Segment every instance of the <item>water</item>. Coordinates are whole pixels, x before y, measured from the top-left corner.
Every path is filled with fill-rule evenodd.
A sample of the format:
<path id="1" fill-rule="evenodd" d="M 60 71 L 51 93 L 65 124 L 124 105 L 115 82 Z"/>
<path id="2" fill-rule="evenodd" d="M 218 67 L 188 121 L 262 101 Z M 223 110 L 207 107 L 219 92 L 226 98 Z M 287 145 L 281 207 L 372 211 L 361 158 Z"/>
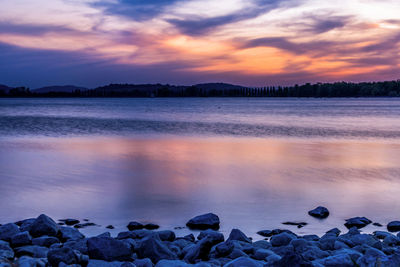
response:
<path id="1" fill-rule="evenodd" d="M 36 216 L 42 212 L 58 219 L 69 217 L 82 219 L 87 218 L 101 225 L 83 230 L 87 235 L 103 232 L 109 223 L 117 227 L 114 233 L 121 231 L 130 220 L 159 223 L 165 229 L 183 226 L 192 216 L 211 211 L 221 216 L 221 231 L 227 233 L 235 226 L 257 239 L 256 231 L 263 229 L 288 228 L 298 233 L 321 233 L 333 227 L 343 228 L 344 219 L 356 216 L 365 216 L 382 224 L 400 218 L 400 202 L 397 197 L 400 192 L 400 100 L 395 99 L 203 99 L 0 99 L 0 208 L 2 212 L 0 223 Z M 321 222 L 307 215 L 307 210 L 322 204 L 330 209 L 332 215 Z M 280 224 L 289 221 L 308 221 L 308 226 L 301 229 Z M 186 234 L 188 229 L 176 230 L 178 234 Z M 376 226 L 368 226 L 365 231 L 377 230 Z"/>

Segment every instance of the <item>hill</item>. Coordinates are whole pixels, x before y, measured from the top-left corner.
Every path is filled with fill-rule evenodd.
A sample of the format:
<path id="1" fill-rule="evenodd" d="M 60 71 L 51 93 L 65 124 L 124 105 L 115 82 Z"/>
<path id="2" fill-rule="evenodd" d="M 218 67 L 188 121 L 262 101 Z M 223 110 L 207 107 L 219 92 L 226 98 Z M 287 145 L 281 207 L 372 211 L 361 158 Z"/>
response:
<path id="1" fill-rule="evenodd" d="M 87 88 L 70 85 L 65 85 L 63 86 L 51 86 L 43 87 L 32 90 L 32 92 L 37 93 L 48 93 L 52 92 L 57 93 L 72 93 L 79 90 L 80 91 L 85 91 L 89 89 Z"/>

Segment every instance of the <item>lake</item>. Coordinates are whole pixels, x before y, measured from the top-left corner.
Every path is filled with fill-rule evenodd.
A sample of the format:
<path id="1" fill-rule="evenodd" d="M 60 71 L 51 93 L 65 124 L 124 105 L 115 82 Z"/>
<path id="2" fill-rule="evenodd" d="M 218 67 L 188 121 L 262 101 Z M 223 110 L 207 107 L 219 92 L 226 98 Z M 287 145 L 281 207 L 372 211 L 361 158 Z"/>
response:
<path id="1" fill-rule="evenodd" d="M 215 212 L 221 218 L 221 231 L 227 235 L 233 227 L 241 228 L 247 235 L 257 238 L 256 232 L 263 229 L 286 228 L 299 234 L 312 233 L 320 234 L 334 227 L 344 230 L 344 219 L 356 216 L 365 216 L 374 221 L 385 224 L 400 217 L 400 100 L 394 98 L 322 99 L 238 98 L 148 98 L 142 99 L 0 99 L 0 195 L 1 223 L 32 217 L 45 213 L 55 219 L 68 218 L 89 219 L 101 226 L 84 228 L 83 233 L 92 234 L 104 232 L 106 225 L 111 224 L 117 228 L 112 233 L 120 232 L 130 220 L 158 223 L 163 230 L 184 226 L 187 220 L 196 215 L 208 212 Z M 332 214 L 323 221 L 310 217 L 306 211 L 324 204 Z M 281 225 L 285 221 L 304 221 L 309 224 L 303 228 Z M 363 230 L 370 232 L 380 228 L 370 225 Z M 188 229 L 177 229 L 177 235 L 189 233 Z"/>

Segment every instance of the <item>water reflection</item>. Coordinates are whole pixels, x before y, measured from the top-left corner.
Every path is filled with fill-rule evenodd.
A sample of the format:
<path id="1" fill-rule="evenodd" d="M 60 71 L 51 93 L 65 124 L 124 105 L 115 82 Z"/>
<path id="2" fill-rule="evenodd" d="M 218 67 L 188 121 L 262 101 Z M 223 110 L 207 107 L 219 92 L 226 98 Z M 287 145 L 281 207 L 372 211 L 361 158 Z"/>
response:
<path id="1" fill-rule="evenodd" d="M 109 138 L 42 138 L 38 139 L 17 139 L 0 143 L 0 207 L 3 211 L 1 222 L 35 216 L 42 211 L 56 218 L 72 217 L 89 218 L 102 225 L 113 224 L 120 230 L 131 219 L 156 222 L 167 228 L 184 225 L 187 219 L 200 213 L 212 211 L 218 214 L 222 221 L 222 231 L 228 232 L 233 227 L 244 229 L 247 234 L 255 236 L 256 230 L 282 227 L 281 222 L 289 220 L 305 220 L 310 224 L 300 230 L 293 228 L 297 233 L 323 232 L 333 227 L 342 226 L 344 219 L 355 216 L 366 216 L 375 221 L 386 223 L 400 213 L 400 203 L 397 199 L 400 192 L 399 173 L 400 144 L 391 142 L 322 141 L 298 139 L 284 140 L 278 139 L 210 138 L 153 138 L 149 139 Z M 307 216 L 307 210 L 317 205 L 326 205 L 332 213 L 327 220 L 319 221 Z M 105 231 L 104 227 L 85 230 L 98 232 Z M 375 229 L 371 226 L 365 230 Z"/>

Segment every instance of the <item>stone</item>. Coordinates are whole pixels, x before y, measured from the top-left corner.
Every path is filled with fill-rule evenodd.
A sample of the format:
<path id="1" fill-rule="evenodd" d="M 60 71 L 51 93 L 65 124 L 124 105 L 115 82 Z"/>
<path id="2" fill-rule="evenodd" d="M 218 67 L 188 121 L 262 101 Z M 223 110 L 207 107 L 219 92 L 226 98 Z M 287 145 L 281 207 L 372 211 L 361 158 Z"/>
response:
<path id="1" fill-rule="evenodd" d="M 135 259 L 135 261 L 133 262 L 136 266 L 137 267 L 153 267 L 153 265 L 152 261 L 148 258 L 143 258 L 145 259 Z"/>
<path id="2" fill-rule="evenodd" d="M 272 250 L 266 249 L 257 249 L 254 254 L 253 257 L 254 259 L 259 260 L 264 260 L 269 256 L 274 254 L 276 255 Z"/>
<path id="3" fill-rule="evenodd" d="M 59 238 L 64 242 L 68 240 L 77 240 L 85 238 L 85 236 L 76 229 L 71 227 L 67 227 L 61 226 L 59 230 Z"/>
<path id="4" fill-rule="evenodd" d="M 31 246 L 26 246 L 15 248 L 14 251 L 17 257 L 25 256 L 29 256 L 35 258 L 46 258 L 49 250 L 47 247 L 43 247 L 34 245 L 29 245 Z"/>
<path id="5" fill-rule="evenodd" d="M 262 231 L 258 231 L 257 234 L 264 237 L 271 237 L 273 234 L 274 233 L 270 230 L 260 230 Z"/>
<path id="6" fill-rule="evenodd" d="M 144 225 L 138 222 L 134 221 L 130 222 L 127 226 L 128 230 L 131 231 L 141 229 L 145 228 L 144 227 Z"/>
<path id="7" fill-rule="evenodd" d="M 33 238 L 32 240 L 32 244 L 35 245 L 47 247 L 49 247 L 53 244 L 58 243 L 60 243 L 59 239 L 55 237 L 45 236 L 40 236 L 42 237 Z"/>
<path id="8" fill-rule="evenodd" d="M 343 253 L 341 254 L 335 255 L 327 257 L 320 261 L 325 267 L 335 267 L 339 266 L 344 267 L 350 267 L 354 266 L 354 264 L 351 258 L 348 254 Z"/>
<path id="9" fill-rule="evenodd" d="M 8 223 L 1 226 L 0 227 L 0 240 L 9 241 L 10 241 L 13 236 L 19 233 L 20 233 L 19 227 L 16 224 L 12 223 Z"/>
<path id="10" fill-rule="evenodd" d="M 68 241 L 63 244 L 64 247 L 69 247 L 73 249 L 73 250 L 77 250 L 81 252 L 82 253 L 87 255 L 88 253 L 87 239 L 82 239 L 78 240 L 72 240 Z"/>
<path id="11" fill-rule="evenodd" d="M 224 242 L 224 236 L 222 233 L 209 229 L 202 231 L 197 238 L 200 240 L 206 237 L 208 237 L 212 239 L 212 243 L 215 244 L 217 244 L 221 242 Z"/>
<path id="12" fill-rule="evenodd" d="M 162 242 L 157 234 L 153 234 L 151 235 L 143 238 L 140 242 L 136 251 L 137 254 L 139 258 L 150 258 L 153 263 L 157 263 L 159 261 L 163 259 L 169 260 L 173 260 L 177 259 L 177 256 L 165 245 Z"/>
<path id="13" fill-rule="evenodd" d="M 235 246 L 234 246 L 233 242 L 229 241 L 224 242 L 220 243 L 215 247 L 216 256 L 219 257 L 224 257 L 229 255 L 233 250 Z"/>
<path id="14" fill-rule="evenodd" d="M 159 228 L 160 226 L 156 224 L 150 223 L 146 224 L 144 226 L 145 229 L 150 230 L 154 230 Z"/>
<path id="15" fill-rule="evenodd" d="M 112 225 L 108 225 L 104 228 L 110 229 L 114 229 L 115 227 Z"/>
<path id="16" fill-rule="evenodd" d="M 392 232 L 396 232 L 400 231 L 400 221 L 394 221 L 390 222 L 387 226 L 388 231 Z"/>
<path id="17" fill-rule="evenodd" d="M 287 221 L 289 222 L 284 222 L 281 224 L 288 225 L 297 226 L 297 228 L 301 228 L 307 225 L 307 223 L 305 222 L 291 222 Z"/>
<path id="18" fill-rule="evenodd" d="M 205 261 L 209 259 L 209 255 L 211 248 L 214 244 L 213 242 L 214 240 L 211 236 L 206 236 L 195 244 L 191 246 L 190 247 L 184 257 L 184 260 L 190 263 L 194 263 L 198 260 L 203 260 Z"/>
<path id="19" fill-rule="evenodd" d="M 219 228 L 220 221 L 218 216 L 212 213 L 208 213 L 206 214 L 200 215 L 193 218 L 188 221 L 186 225 L 188 227 L 191 229 L 197 229 L 201 230 L 210 229 L 218 230 Z"/>
<path id="20" fill-rule="evenodd" d="M 134 264 L 130 262 L 124 262 L 118 261 L 106 262 L 108 261 L 90 259 L 88 263 L 87 267 L 135 267 L 135 264 Z"/>
<path id="21" fill-rule="evenodd" d="M 353 218 L 347 219 L 345 224 L 344 225 L 349 229 L 353 227 L 355 227 L 359 229 L 364 227 L 371 223 L 372 223 L 372 221 L 364 217 L 355 217 Z"/>
<path id="22" fill-rule="evenodd" d="M 75 223 L 74 228 L 80 229 L 81 228 L 85 228 L 91 226 L 97 226 L 97 224 L 90 222 L 85 222 L 87 223 L 82 223 L 76 224 Z"/>
<path id="23" fill-rule="evenodd" d="M 34 222 L 30 225 L 30 231 L 29 229 L 30 234 L 34 237 L 37 237 L 45 235 L 50 236 L 57 236 L 59 230 L 59 226 L 49 217 L 43 214 L 42 214 L 37 218 L 36 218 Z"/>
<path id="24" fill-rule="evenodd" d="M 93 237 L 87 239 L 88 256 L 92 259 L 96 259 L 108 261 L 127 261 L 131 260 L 132 252 L 129 245 L 121 241 L 112 238 L 104 237 Z"/>
<path id="25" fill-rule="evenodd" d="M 326 232 L 327 235 L 333 235 L 337 237 L 342 232 L 337 228 L 333 228 Z"/>
<path id="26" fill-rule="evenodd" d="M 180 260 L 161 260 L 154 266 L 157 267 L 187 267 L 192 266 Z"/>
<path id="27" fill-rule="evenodd" d="M 289 244 L 294 238 L 293 236 L 285 232 L 284 232 L 277 235 L 272 236 L 270 241 L 271 245 L 276 247 L 277 246 L 285 246 Z"/>
<path id="28" fill-rule="evenodd" d="M 252 242 L 252 240 L 246 236 L 243 232 L 238 229 L 232 229 L 229 236 L 227 240 L 230 241 L 235 240 L 250 243 Z"/>
<path id="29" fill-rule="evenodd" d="M 158 231 L 156 232 L 159 236 L 162 241 L 170 241 L 170 242 L 174 241 L 176 237 L 174 232 L 169 230 L 165 230 L 163 231 Z"/>
<path id="30" fill-rule="evenodd" d="M 11 247 L 10 247 L 8 242 L 1 240 L 0 241 L 0 259 L 2 258 L 9 259 L 13 259 L 14 257 L 14 252 Z"/>
<path id="31" fill-rule="evenodd" d="M 11 245 L 14 247 L 30 245 L 32 241 L 32 238 L 29 232 L 25 231 L 20 233 L 19 233 L 15 235 L 11 238 Z"/>
<path id="32" fill-rule="evenodd" d="M 243 256 L 241 257 L 240 257 L 228 262 L 228 263 L 223 266 L 226 267 L 245 267 L 243 266 L 250 267 L 262 267 L 263 265 L 263 263 L 252 259 L 248 257 L 244 256 Z"/>
<path id="33" fill-rule="evenodd" d="M 58 221 L 65 223 L 63 224 L 70 226 L 80 223 L 80 221 L 76 219 L 62 219 Z"/>
<path id="34" fill-rule="evenodd" d="M 400 245 L 400 239 L 397 237 L 393 235 L 390 235 L 386 236 L 383 240 L 383 244 L 387 245 L 388 246 L 396 246 Z"/>
<path id="35" fill-rule="evenodd" d="M 318 206 L 318 207 L 314 209 L 309 211 L 308 214 L 313 217 L 321 219 L 327 218 L 329 215 L 329 211 L 326 207 L 320 206 Z"/>
<path id="36" fill-rule="evenodd" d="M 25 231 L 29 231 L 31 224 L 37 219 L 35 218 L 30 218 L 28 219 L 22 220 L 15 223 L 16 224 L 19 226 L 20 226 L 20 230 L 21 232 Z"/>
<path id="37" fill-rule="evenodd" d="M 376 238 L 381 239 L 383 239 L 388 236 L 390 236 L 393 234 L 383 231 L 374 231 L 373 234 Z"/>
<path id="38" fill-rule="evenodd" d="M 47 257 L 48 261 L 51 265 L 52 266 L 58 266 L 62 262 L 68 265 L 78 263 L 78 259 L 77 259 L 76 255 L 72 249 L 68 247 L 62 247 L 64 248 L 50 249 L 48 252 Z"/>
<path id="39" fill-rule="evenodd" d="M 23 256 L 18 259 L 17 264 L 20 267 L 43 267 L 47 266 L 47 260 L 43 258 L 37 259 L 39 258 L 34 258 L 27 256 Z"/>

